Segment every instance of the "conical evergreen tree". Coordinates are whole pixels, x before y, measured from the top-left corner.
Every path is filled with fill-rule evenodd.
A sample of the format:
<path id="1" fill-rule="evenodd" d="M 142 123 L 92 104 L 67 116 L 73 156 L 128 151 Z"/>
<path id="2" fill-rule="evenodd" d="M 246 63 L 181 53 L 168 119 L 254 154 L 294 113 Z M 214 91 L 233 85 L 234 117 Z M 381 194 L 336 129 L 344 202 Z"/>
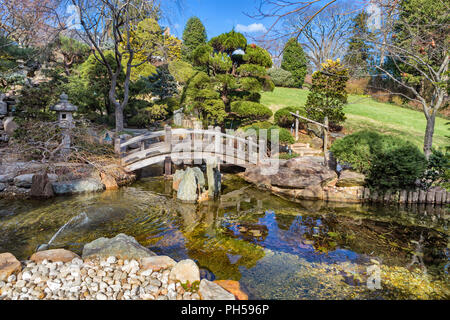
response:
<path id="1" fill-rule="evenodd" d="M 191 17 L 187 22 L 183 34 L 183 39 L 182 56 L 183 60 L 187 61 L 192 63 L 193 58 L 192 57 L 192 53 L 197 47 L 201 45 L 206 44 L 207 38 L 206 30 L 200 19 L 197 17 Z"/>
<path id="2" fill-rule="evenodd" d="M 307 73 L 307 68 L 308 60 L 304 52 L 302 47 L 294 37 L 287 42 L 284 50 L 281 68 L 292 73 L 295 81 L 295 87 L 301 88 L 303 85 L 305 77 Z"/>

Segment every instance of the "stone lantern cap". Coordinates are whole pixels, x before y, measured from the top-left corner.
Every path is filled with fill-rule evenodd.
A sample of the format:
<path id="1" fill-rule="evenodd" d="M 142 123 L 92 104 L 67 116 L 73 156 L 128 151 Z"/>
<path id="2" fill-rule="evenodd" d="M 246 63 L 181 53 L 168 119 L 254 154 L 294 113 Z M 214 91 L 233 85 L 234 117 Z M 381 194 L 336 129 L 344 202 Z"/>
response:
<path id="1" fill-rule="evenodd" d="M 72 104 L 68 101 L 68 95 L 64 93 L 62 94 L 61 94 L 59 103 L 58 103 L 50 108 L 50 110 L 54 111 L 65 112 L 74 112 L 78 110 L 78 107 Z"/>

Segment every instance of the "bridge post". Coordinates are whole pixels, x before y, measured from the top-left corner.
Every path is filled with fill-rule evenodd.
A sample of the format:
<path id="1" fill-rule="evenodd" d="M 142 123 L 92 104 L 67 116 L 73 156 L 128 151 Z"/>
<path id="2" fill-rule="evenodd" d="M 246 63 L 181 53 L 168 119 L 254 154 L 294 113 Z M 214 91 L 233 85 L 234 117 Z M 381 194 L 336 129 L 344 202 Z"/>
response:
<path id="1" fill-rule="evenodd" d="M 173 152 L 172 151 L 172 128 L 169 126 L 165 126 L 165 143 L 169 153 Z M 171 157 L 170 155 L 166 157 L 164 163 L 164 172 L 166 176 L 168 176 L 172 174 L 172 162 Z"/>
<path id="2" fill-rule="evenodd" d="M 324 123 L 325 127 L 323 129 L 324 135 L 323 140 L 324 162 L 324 166 L 328 167 L 328 158 L 327 154 L 328 142 L 329 122 L 328 117 L 325 117 L 324 119 Z"/>
<path id="3" fill-rule="evenodd" d="M 121 146 L 121 140 L 120 138 L 116 138 L 115 140 L 114 138 L 114 147 L 115 153 L 120 155 L 121 153 L 121 149 L 120 144 Z"/>
<path id="4" fill-rule="evenodd" d="M 299 110 L 297 110 L 296 113 L 297 116 L 294 118 L 296 118 L 295 123 L 295 142 L 297 142 L 299 137 Z"/>
<path id="5" fill-rule="evenodd" d="M 214 152 L 217 158 L 217 167 L 220 173 L 220 159 L 222 159 L 218 156 L 222 154 L 223 147 L 222 142 L 222 135 L 221 128 L 218 126 L 216 126 L 215 129 L 216 132 L 215 137 L 215 147 Z"/>

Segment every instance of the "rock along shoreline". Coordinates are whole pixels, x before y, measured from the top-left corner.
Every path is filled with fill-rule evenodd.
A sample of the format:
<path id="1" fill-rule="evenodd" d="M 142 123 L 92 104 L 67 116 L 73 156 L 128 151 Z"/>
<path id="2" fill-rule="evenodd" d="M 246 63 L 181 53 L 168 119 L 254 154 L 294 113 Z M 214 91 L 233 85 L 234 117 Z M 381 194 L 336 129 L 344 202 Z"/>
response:
<path id="1" fill-rule="evenodd" d="M 29 260 L 19 262 L 11 253 L 0 253 L 0 300 L 238 300 L 244 300 L 248 299 L 247 295 L 240 290 L 239 281 L 221 280 L 212 282 L 206 279 L 200 279 L 200 270 L 193 260 L 182 260 L 177 262 L 167 256 L 158 256 L 138 243 L 134 238 L 121 234 L 112 239 L 100 238 L 86 245 L 82 257 L 70 251 L 63 249 L 55 249 L 37 252 L 31 256 Z"/>

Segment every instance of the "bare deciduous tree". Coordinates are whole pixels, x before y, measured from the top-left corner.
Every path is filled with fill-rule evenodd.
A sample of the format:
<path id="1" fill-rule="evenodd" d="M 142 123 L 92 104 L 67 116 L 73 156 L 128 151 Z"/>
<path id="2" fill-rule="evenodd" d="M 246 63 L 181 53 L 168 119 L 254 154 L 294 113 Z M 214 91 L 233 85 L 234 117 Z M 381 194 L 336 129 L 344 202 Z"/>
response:
<path id="1" fill-rule="evenodd" d="M 155 11 L 158 10 L 158 1 L 152 0 L 69 0 L 79 9 L 79 21 L 84 35 L 82 36 L 92 48 L 93 53 L 96 59 L 106 67 L 110 81 L 110 88 L 108 96 L 110 102 L 115 108 L 116 132 L 123 132 L 123 111 L 129 100 L 129 91 L 130 79 L 132 68 L 136 68 L 145 63 L 149 62 L 155 52 L 147 53 L 147 57 L 144 61 L 134 62 L 136 54 L 141 53 L 148 44 L 144 42 L 137 47 L 133 41 L 132 36 L 133 28 L 140 22 L 149 17 L 154 16 Z M 125 68 L 125 79 L 123 85 L 123 95 L 119 98 L 117 95 L 117 88 L 119 77 Z M 106 53 L 108 50 L 112 51 L 114 58 L 114 64 L 107 58 Z"/>
<path id="2" fill-rule="evenodd" d="M 344 5 L 333 5 L 326 8 L 305 26 L 299 37 L 299 41 L 302 45 L 311 62 L 313 63 L 316 70 L 320 69 L 322 64 L 328 59 L 335 59 L 340 57 L 344 54 L 350 30 L 351 21 L 352 15 L 348 14 L 353 11 L 351 7 Z M 285 23 L 286 29 L 291 30 L 298 30 L 300 26 L 304 26 L 319 9 L 312 7 L 309 11 L 300 15 L 292 15 Z"/>
<path id="3" fill-rule="evenodd" d="M 53 40 L 60 30 L 60 26 L 57 20 L 56 12 L 61 1 L 59 0 L 0 0 L 0 31 L 3 37 L 11 39 L 19 45 L 23 47 L 38 46 L 44 46 Z"/>
<path id="4" fill-rule="evenodd" d="M 417 8 L 413 8 L 413 12 L 404 13 L 403 8 L 398 7 L 399 11 L 393 13 L 397 19 L 392 19 L 391 24 L 384 27 L 395 31 L 387 41 L 383 38 L 374 40 L 375 45 L 383 48 L 383 54 L 390 63 L 390 68 L 383 60 L 375 67 L 388 78 L 411 93 L 412 99 L 408 94 L 403 96 L 421 104 L 427 123 L 424 140 L 424 152 L 427 159 L 431 155 L 436 116 L 439 110 L 448 104 L 449 98 L 449 43 L 450 25 L 448 21 L 450 14 L 450 7 L 444 1 L 436 0 L 435 3 L 420 3 Z M 424 7 L 431 5 L 436 9 L 432 15 L 428 14 L 430 8 Z"/>

